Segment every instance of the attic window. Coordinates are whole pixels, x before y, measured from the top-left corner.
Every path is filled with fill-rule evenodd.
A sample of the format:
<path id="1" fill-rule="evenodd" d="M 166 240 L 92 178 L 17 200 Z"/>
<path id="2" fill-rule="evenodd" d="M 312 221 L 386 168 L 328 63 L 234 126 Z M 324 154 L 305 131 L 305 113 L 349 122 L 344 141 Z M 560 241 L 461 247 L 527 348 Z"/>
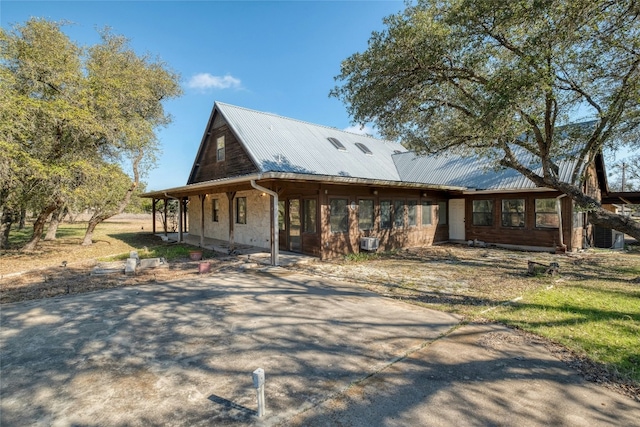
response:
<path id="1" fill-rule="evenodd" d="M 367 155 L 373 155 L 373 154 L 369 148 L 365 145 L 362 143 L 355 143 L 355 144 L 361 151 Z"/>
<path id="2" fill-rule="evenodd" d="M 337 139 L 333 137 L 328 137 L 329 142 L 337 149 L 340 151 L 347 151 L 344 145 Z"/>

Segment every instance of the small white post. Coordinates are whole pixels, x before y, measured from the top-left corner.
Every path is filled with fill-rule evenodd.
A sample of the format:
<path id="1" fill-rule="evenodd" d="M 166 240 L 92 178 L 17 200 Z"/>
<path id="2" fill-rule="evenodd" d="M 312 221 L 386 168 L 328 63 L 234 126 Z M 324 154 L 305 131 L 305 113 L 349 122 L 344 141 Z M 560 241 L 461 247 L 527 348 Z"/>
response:
<path id="1" fill-rule="evenodd" d="M 257 392 L 258 410 L 258 418 L 264 416 L 266 410 L 265 397 L 264 387 L 265 383 L 265 374 L 263 368 L 257 368 L 252 374 L 254 387 L 255 387 Z"/>

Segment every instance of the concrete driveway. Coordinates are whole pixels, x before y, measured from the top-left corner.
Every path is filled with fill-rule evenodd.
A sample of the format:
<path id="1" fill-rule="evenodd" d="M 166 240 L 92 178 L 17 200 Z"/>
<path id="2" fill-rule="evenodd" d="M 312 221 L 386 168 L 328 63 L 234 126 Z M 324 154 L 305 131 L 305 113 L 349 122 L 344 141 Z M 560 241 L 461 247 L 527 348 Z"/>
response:
<path id="1" fill-rule="evenodd" d="M 493 326 L 465 326 L 438 340 L 458 326 L 459 318 L 392 300 L 347 285 L 296 274 L 279 275 L 229 272 L 216 275 L 195 275 L 183 280 L 1 306 L 0 348 L 1 352 L 0 426 L 81 426 L 314 425 L 637 425 L 640 419 L 640 405 L 628 398 L 584 382 L 577 375 L 534 342 L 518 342 L 510 330 Z M 258 366 L 266 371 L 267 416 L 259 420 L 251 374 Z"/>

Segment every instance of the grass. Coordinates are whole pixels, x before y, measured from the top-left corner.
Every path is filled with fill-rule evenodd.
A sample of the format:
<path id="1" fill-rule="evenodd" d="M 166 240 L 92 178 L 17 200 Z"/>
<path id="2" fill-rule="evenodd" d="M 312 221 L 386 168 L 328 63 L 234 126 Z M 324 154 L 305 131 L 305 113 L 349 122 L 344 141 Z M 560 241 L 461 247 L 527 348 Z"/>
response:
<path id="1" fill-rule="evenodd" d="M 544 337 L 597 364 L 624 381 L 630 381 L 640 387 L 640 252 L 637 245 L 631 246 L 629 251 L 588 251 L 583 254 L 565 255 L 519 252 L 494 249 L 481 250 L 450 245 L 392 254 L 380 254 L 376 257 L 349 257 L 338 267 L 346 269 L 353 265 L 351 278 L 362 282 L 371 290 L 430 308 L 459 314 L 467 321 L 495 321 Z M 560 274 L 555 276 L 540 274 L 529 276 L 526 271 L 528 259 L 548 266 L 552 261 L 560 263 Z"/>
<path id="2" fill-rule="evenodd" d="M 611 281 L 587 280 L 579 284 L 563 285 L 540 289 L 527 293 L 520 302 L 493 311 L 489 317 L 493 320 L 521 328 L 552 340 L 589 359 L 603 364 L 622 377 L 640 383 L 640 286 L 636 284 Z"/>
<path id="3" fill-rule="evenodd" d="M 198 249 L 193 247 L 193 246 L 181 244 L 173 244 L 171 245 L 154 246 L 149 248 L 145 246 L 137 250 L 140 259 L 153 258 L 164 258 L 168 261 L 172 261 L 174 260 L 188 258 L 191 252 Z M 97 261 L 111 261 L 124 260 L 131 256 L 129 252 L 101 258 Z M 203 249 L 203 259 L 212 258 L 216 256 L 216 252 L 211 250 Z"/>

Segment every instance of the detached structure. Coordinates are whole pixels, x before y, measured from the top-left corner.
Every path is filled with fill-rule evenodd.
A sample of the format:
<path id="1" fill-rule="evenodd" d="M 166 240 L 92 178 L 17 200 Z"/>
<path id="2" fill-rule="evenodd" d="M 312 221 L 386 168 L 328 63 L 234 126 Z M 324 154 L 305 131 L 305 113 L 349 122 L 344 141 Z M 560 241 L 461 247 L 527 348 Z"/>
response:
<path id="1" fill-rule="evenodd" d="M 585 223 L 585 215 L 575 210 L 571 200 L 555 190 L 537 187 L 523 176 L 512 170 L 491 171 L 481 160 L 454 156 L 419 156 L 397 143 L 342 131 L 337 129 L 216 102 L 208 122 L 186 186 L 143 194 L 153 200 L 155 233 L 155 209 L 159 200 L 180 199 L 180 240 L 188 222 L 189 236 L 200 236 L 200 246 L 205 246 L 205 239 L 224 240 L 233 248 L 237 243 L 271 250 L 272 264 L 277 264 L 279 250 L 301 253 L 325 259 L 359 251 L 386 250 L 429 245 L 442 242 L 478 240 L 507 247 L 548 251 L 580 249 L 593 232 Z M 599 158 L 589 168 L 584 185 L 587 193 L 600 198 L 601 188 L 606 188 L 603 159 Z M 572 173 L 573 161 L 560 164 L 560 177 Z"/>

